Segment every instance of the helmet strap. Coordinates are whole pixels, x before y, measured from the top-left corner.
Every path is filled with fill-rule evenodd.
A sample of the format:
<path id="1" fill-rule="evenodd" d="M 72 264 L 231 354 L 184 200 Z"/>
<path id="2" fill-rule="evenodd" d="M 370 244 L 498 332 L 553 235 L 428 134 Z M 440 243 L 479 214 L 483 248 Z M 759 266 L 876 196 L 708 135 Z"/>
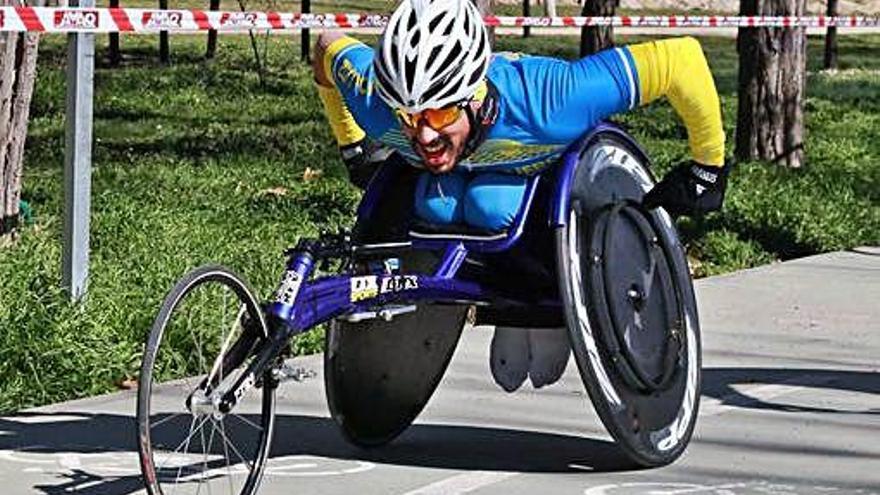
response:
<path id="1" fill-rule="evenodd" d="M 486 82 L 487 88 L 487 92 L 479 108 L 475 111 L 470 104 L 467 104 L 464 109 L 470 125 L 470 129 L 460 159 L 463 160 L 470 156 L 485 140 L 489 131 L 497 119 L 498 113 L 498 92 L 494 85 L 487 78 Z"/>

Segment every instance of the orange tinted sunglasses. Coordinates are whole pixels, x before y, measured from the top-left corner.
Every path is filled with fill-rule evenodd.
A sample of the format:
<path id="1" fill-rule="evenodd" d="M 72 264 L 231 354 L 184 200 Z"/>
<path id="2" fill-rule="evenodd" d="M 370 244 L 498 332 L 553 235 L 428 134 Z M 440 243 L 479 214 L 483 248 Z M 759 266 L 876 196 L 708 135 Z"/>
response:
<path id="1" fill-rule="evenodd" d="M 399 121 L 404 125 L 411 128 L 416 128 L 423 119 L 433 130 L 440 130 L 450 125 L 459 119 L 462 113 L 465 103 L 458 104 L 438 109 L 427 109 L 420 112 L 413 113 L 409 113 L 399 109 L 395 109 L 395 114 Z"/>

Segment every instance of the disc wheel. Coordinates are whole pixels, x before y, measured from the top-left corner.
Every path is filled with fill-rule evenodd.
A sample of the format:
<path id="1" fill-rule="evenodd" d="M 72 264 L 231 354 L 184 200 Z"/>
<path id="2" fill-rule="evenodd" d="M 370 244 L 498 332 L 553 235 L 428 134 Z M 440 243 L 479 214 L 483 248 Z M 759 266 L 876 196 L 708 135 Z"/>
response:
<path id="1" fill-rule="evenodd" d="M 657 210 L 649 213 L 639 206 L 644 192 L 653 184 L 644 155 L 626 140 L 614 135 L 602 135 L 584 151 L 572 182 L 566 226 L 557 230 L 557 256 L 560 278 L 560 291 L 575 358 L 587 391 L 602 422 L 629 459 L 638 465 L 650 467 L 671 463 L 683 453 L 691 438 L 698 412 L 700 381 L 700 331 L 692 284 L 683 250 L 669 216 Z"/>
<path id="2" fill-rule="evenodd" d="M 468 308 L 462 305 L 442 305 L 418 304 L 414 312 L 396 317 L 391 321 L 376 319 L 354 323 L 337 320 L 333 321 L 327 331 L 324 356 L 325 384 L 330 412 L 349 442 L 362 447 L 378 447 L 391 441 L 408 428 L 425 406 L 438 386 L 449 364 L 465 324 Z M 430 272 L 436 262 L 436 256 L 427 252 L 413 252 L 400 257 L 403 267 L 415 273 Z"/>
<path id="3" fill-rule="evenodd" d="M 142 472 L 147 492 L 154 495 L 218 493 L 249 494 L 256 492 L 264 469 L 273 431 L 275 395 L 274 382 L 268 375 L 254 378 L 257 386 L 242 397 L 231 412 L 223 415 L 215 406 L 217 400 L 245 371 L 255 351 L 267 336 L 267 327 L 260 307 L 246 283 L 230 270 L 217 266 L 206 266 L 197 269 L 182 278 L 167 295 L 156 318 L 147 341 L 141 369 L 137 405 L 138 443 Z"/>

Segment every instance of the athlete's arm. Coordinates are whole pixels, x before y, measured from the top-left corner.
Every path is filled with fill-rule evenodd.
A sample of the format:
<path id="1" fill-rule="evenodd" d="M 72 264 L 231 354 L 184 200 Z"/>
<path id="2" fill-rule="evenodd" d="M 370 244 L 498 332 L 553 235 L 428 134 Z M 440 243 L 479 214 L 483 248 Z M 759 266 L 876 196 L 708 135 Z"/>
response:
<path id="1" fill-rule="evenodd" d="M 667 97 L 687 128 L 690 151 L 693 161 L 681 164 L 665 175 L 659 183 L 644 196 L 643 203 L 648 208 L 663 206 L 671 215 L 699 215 L 720 209 L 725 195 L 728 168 L 724 168 L 724 140 L 718 95 L 706 59 L 698 42 L 693 38 L 682 38 L 636 45 L 628 47 L 638 74 L 640 99 L 643 105 L 663 96 Z"/>
<path id="2" fill-rule="evenodd" d="M 645 104 L 664 96 L 668 99 L 687 129 L 690 152 L 693 160 L 701 164 L 720 167 L 724 165 L 724 145 L 725 139 L 722 124 L 719 99 L 708 64 L 698 41 L 690 37 L 686 37 L 627 46 L 635 65 L 638 79 L 640 104 Z"/>
<path id="3" fill-rule="evenodd" d="M 365 132 L 357 123 L 354 117 L 348 108 L 333 78 L 331 69 L 334 58 L 343 45 L 351 44 L 352 39 L 337 32 L 328 32 L 320 34 L 314 48 L 314 55 L 312 67 L 318 94 L 338 145 L 342 148 L 358 143 L 365 138 Z"/>

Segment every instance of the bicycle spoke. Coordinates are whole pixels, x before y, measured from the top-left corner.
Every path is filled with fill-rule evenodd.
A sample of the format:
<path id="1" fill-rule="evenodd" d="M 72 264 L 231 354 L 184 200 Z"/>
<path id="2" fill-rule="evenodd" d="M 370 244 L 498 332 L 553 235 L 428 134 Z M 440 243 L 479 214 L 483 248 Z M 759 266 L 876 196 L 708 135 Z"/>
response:
<path id="1" fill-rule="evenodd" d="M 183 452 L 186 453 L 189 447 L 189 443 L 194 434 L 194 429 L 197 418 L 194 416 L 190 429 L 190 433 L 181 444 L 177 448 L 172 451 L 172 454 L 176 453 L 181 446 L 185 446 Z M 184 466 L 182 463 L 178 468 L 175 480 L 176 481 L 180 480 L 180 476 Z M 177 483 L 175 483 L 174 491 L 176 491 Z M 201 430 L 201 424 L 198 429 Z M 169 460 L 171 457 L 169 454 Z M 204 422 L 201 423 L 204 424 Z"/>
<path id="2" fill-rule="evenodd" d="M 234 495 L 232 480 L 231 463 L 230 465 L 229 450 L 227 445 L 224 441 L 223 445 L 224 451 L 224 455 L 226 462 L 227 472 L 229 480 L 229 487 L 230 495 Z M 225 437 L 225 427 L 223 422 L 221 420 L 220 425 L 221 435 Z"/>
<path id="3" fill-rule="evenodd" d="M 263 431 L 263 427 L 240 415 L 232 413 L 228 415 L 236 418 L 250 426 L 258 431 L 262 432 Z"/>
<path id="4" fill-rule="evenodd" d="M 188 446 L 189 442 L 193 436 L 196 428 L 200 429 L 203 424 L 207 421 L 208 416 L 205 417 L 197 427 L 195 424 L 198 419 L 195 415 L 191 424 L 189 433 L 185 439 L 173 450 L 169 452 L 169 456 L 166 462 L 171 458 L 171 454 L 177 453 L 183 446 L 185 453 Z M 165 463 L 163 462 L 157 468 L 159 471 L 165 467 Z"/>
<path id="5" fill-rule="evenodd" d="M 188 311 L 187 314 L 187 319 L 185 332 L 189 333 L 194 345 L 194 350 L 200 357 L 202 353 L 202 347 L 196 339 L 196 337 L 193 331 L 193 325 L 192 320 L 194 311 Z M 199 371 L 202 371 L 201 365 Z"/>
<path id="6" fill-rule="evenodd" d="M 231 343 L 233 337 L 235 333 L 233 328 L 223 342 L 221 348 L 215 361 L 211 371 L 208 376 L 209 380 L 213 377 L 218 370 L 222 373 L 222 365 L 223 359 Z M 239 313 L 239 317 L 243 314 L 243 310 Z M 221 382 L 223 378 L 221 373 Z"/>
<path id="7" fill-rule="evenodd" d="M 224 431 L 220 429 L 220 433 L 224 440 L 233 451 L 238 457 L 247 467 L 249 471 L 253 470 L 252 464 L 244 458 L 244 457 L 226 435 Z"/>
<path id="8" fill-rule="evenodd" d="M 208 447 L 205 453 L 204 459 L 204 463 L 205 471 L 203 474 L 203 479 L 205 479 L 208 492 L 209 495 L 211 494 L 211 487 L 210 482 L 207 481 L 207 473 L 211 471 L 208 470 L 208 455 L 211 451 L 216 430 L 215 420 L 211 419 L 211 432 L 208 443 Z"/>
<path id="9" fill-rule="evenodd" d="M 174 413 L 162 419 L 153 423 L 151 423 L 151 429 L 160 426 L 160 425 L 169 421 L 179 416 L 183 416 L 183 413 Z"/>
<path id="10" fill-rule="evenodd" d="M 204 430 L 200 428 L 200 433 L 201 441 L 203 452 L 203 457 L 201 474 L 200 479 L 197 485 L 196 494 L 197 495 L 200 493 L 201 488 L 203 484 L 206 480 L 206 474 L 208 470 L 208 453 L 206 447 Z M 213 433 L 213 423 L 212 425 L 212 435 Z"/>

